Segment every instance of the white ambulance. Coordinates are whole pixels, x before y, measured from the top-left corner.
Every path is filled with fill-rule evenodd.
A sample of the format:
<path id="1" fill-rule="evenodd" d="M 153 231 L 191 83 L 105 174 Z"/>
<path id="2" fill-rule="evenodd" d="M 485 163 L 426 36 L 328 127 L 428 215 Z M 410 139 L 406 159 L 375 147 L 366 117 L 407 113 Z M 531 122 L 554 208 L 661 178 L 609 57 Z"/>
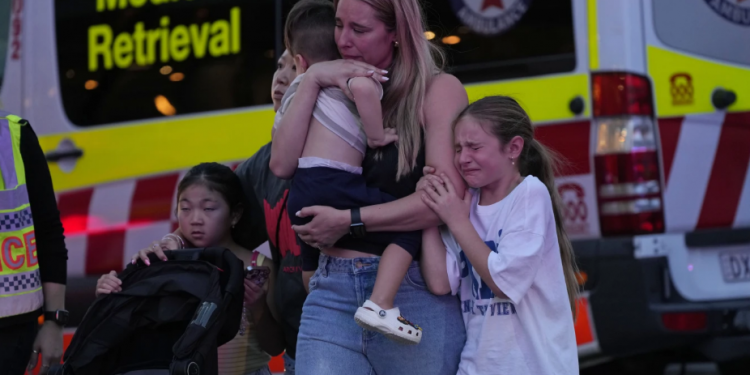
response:
<path id="1" fill-rule="evenodd" d="M 490 94 L 513 95 L 530 112 L 539 139 L 566 157 L 569 163 L 559 174 L 558 187 L 565 203 L 565 219 L 582 270 L 579 280 L 585 291 L 576 330 L 582 362 L 652 353 L 667 359 L 673 353 L 695 353 L 719 363 L 747 363 L 750 347 L 750 0 L 424 0 L 429 29 L 424 35 L 449 50 L 451 72 L 464 82 L 472 101 Z M 121 268 L 133 253 L 174 228 L 174 186 L 187 168 L 205 160 L 238 164 L 269 140 L 273 115 L 269 91 L 276 60 L 282 49 L 281 27 L 292 0 L 0 0 L 0 46 L 7 58 L 0 61 L 2 108 L 28 119 L 38 134 L 50 164 L 69 249 L 70 307 L 74 322 L 81 317 L 88 300 L 78 300 L 77 280 Z M 659 360 L 638 362 L 648 368 L 662 365 Z"/>

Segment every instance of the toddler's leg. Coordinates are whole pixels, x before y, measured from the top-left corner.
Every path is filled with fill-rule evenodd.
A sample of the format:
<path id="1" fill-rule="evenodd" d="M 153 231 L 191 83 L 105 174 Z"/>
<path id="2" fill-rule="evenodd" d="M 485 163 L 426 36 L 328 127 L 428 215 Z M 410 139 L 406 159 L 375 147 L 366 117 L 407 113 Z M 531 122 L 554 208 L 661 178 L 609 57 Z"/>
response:
<path id="1" fill-rule="evenodd" d="M 373 291 L 370 300 L 385 310 L 393 308 L 394 300 L 400 285 L 404 278 L 413 259 L 411 255 L 398 245 L 390 244 L 385 250 L 379 263 L 377 276 Z"/>
<path id="2" fill-rule="evenodd" d="M 394 244 L 389 244 L 385 250 L 379 264 L 377 277 L 371 297 L 357 311 L 355 315 L 355 321 L 365 329 L 378 332 L 397 342 L 408 344 L 418 344 L 422 337 L 422 329 L 402 317 L 398 308 L 393 306 L 395 297 L 398 291 L 399 287 L 409 268 L 413 257 L 401 246 Z"/>

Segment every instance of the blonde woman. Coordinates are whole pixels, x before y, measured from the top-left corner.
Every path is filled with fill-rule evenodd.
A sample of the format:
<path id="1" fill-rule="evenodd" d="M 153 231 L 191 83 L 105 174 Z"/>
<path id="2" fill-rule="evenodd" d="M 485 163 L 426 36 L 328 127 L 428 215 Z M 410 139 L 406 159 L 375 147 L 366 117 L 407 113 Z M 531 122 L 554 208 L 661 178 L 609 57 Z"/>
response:
<path id="1" fill-rule="evenodd" d="M 465 90 L 455 77 L 441 72 L 442 55 L 424 38 L 424 22 L 417 0 L 340 0 L 334 2 L 336 9 L 335 41 L 344 60 L 321 62 L 311 66 L 300 83 L 274 137 L 270 168 L 278 177 L 290 178 L 295 172 L 306 141 L 310 119 L 321 88 L 336 86 L 349 93 L 347 83 L 351 77 L 371 76 L 383 82 L 384 92 L 382 103 L 384 126 L 396 129 L 399 142 L 376 150 L 368 149 L 363 162 L 363 175 L 369 185 L 401 199 L 388 203 L 348 210 L 317 206 L 303 208 L 298 215 L 313 218 L 309 224 L 294 227 L 301 239 L 311 246 L 322 248 L 317 270 L 310 280 L 310 293 L 304 305 L 297 347 L 296 370 L 301 375 L 338 373 L 355 374 L 456 374 L 465 336 L 458 300 L 454 297 L 433 295 L 427 290 L 417 261 L 411 263 L 394 299 L 401 312 L 423 328 L 425 337 L 419 345 L 408 346 L 396 343 L 381 335 L 361 329 L 352 317 L 372 293 L 384 248 L 362 245 L 361 237 L 367 238 L 367 232 L 410 231 L 438 226 L 439 219 L 414 192 L 425 162 L 450 178 L 463 195 L 463 183 L 452 162 L 453 152 L 451 122 L 468 104 Z M 352 223 L 354 236 L 341 237 L 349 233 Z"/>

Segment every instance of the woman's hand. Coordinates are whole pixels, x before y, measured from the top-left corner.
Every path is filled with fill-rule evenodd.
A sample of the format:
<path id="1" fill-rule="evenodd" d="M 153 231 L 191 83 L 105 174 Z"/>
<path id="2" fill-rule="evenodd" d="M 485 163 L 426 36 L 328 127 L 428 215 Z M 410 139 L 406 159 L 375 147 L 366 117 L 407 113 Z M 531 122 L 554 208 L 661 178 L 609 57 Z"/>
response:
<path id="1" fill-rule="evenodd" d="M 422 193 L 422 199 L 441 219 L 444 223 L 450 227 L 461 222 L 463 220 L 468 220 L 470 211 L 471 197 L 469 190 L 464 191 L 464 197 L 459 197 L 456 193 L 455 189 L 449 178 L 445 174 L 441 174 L 440 177 L 433 175 L 425 176 L 427 181 L 427 185 Z"/>
<path id="2" fill-rule="evenodd" d="M 306 72 L 305 77 L 309 77 L 315 81 L 320 87 L 338 87 L 348 96 L 350 100 L 354 100 L 351 94 L 347 83 L 349 79 L 356 77 L 372 77 L 381 82 L 386 82 L 389 78 L 384 75 L 389 72 L 377 68 L 369 64 L 359 61 L 338 59 L 340 60 L 327 61 L 314 64 Z"/>
<path id="3" fill-rule="evenodd" d="M 40 354 L 42 358 L 41 367 L 39 373 L 41 375 L 48 374 L 51 365 L 59 364 L 63 354 L 63 328 L 54 322 L 49 321 L 44 323 L 37 334 L 34 342 L 32 354 L 27 369 L 29 374 L 36 367 Z"/>
<path id="4" fill-rule="evenodd" d="M 98 279 L 95 294 L 97 297 L 102 294 L 109 294 L 119 292 L 123 289 L 121 288 L 122 282 L 118 277 L 117 279 L 117 274 L 113 269 L 110 273 L 103 275 Z"/>
<path id="5" fill-rule="evenodd" d="M 292 229 L 299 235 L 300 239 L 311 246 L 319 248 L 325 248 L 333 246 L 338 240 L 349 232 L 349 228 L 351 224 L 351 215 L 349 210 L 338 210 L 330 207 L 322 206 L 313 206 L 304 208 L 295 214 L 299 217 L 306 217 L 313 216 L 312 222 L 301 226 L 292 225 Z"/>
<path id="6" fill-rule="evenodd" d="M 164 253 L 164 250 L 177 250 L 181 248 L 181 244 L 171 238 L 167 237 L 160 240 L 154 241 L 152 242 L 150 247 L 143 249 L 131 257 L 131 264 L 135 264 L 139 258 L 148 266 L 150 266 L 150 263 L 148 255 L 153 252 L 157 257 L 163 261 L 167 261 L 167 257 Z"/>

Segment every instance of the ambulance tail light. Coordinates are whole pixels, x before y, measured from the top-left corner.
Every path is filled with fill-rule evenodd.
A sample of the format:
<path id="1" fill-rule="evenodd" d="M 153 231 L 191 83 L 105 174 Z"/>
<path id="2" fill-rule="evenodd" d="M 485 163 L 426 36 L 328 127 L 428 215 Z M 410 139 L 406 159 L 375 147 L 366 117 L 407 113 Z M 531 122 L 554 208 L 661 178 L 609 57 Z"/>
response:
<path id="1" fill-rule="evenodd" d="M 593 74 L 592 79 L 593 111 L 593 128 L 596 139 L 594 162 L 601 235 L 626 235 L 664 232 L 664 219 L 660 168 L 658 156 L 658 141 L 656 135 L 651 88 L 648 78 L 634 74 L 609 72 Z"/>
<path id="2" fill-rule="evenodd" d="M 685 332 L 696 331 L 702 331 L 707 328 L 708 318 L 706 312 L 682 312 L 678 313 L 662 313 L 662 321 L 664 328 L 673 331 Z"/>

